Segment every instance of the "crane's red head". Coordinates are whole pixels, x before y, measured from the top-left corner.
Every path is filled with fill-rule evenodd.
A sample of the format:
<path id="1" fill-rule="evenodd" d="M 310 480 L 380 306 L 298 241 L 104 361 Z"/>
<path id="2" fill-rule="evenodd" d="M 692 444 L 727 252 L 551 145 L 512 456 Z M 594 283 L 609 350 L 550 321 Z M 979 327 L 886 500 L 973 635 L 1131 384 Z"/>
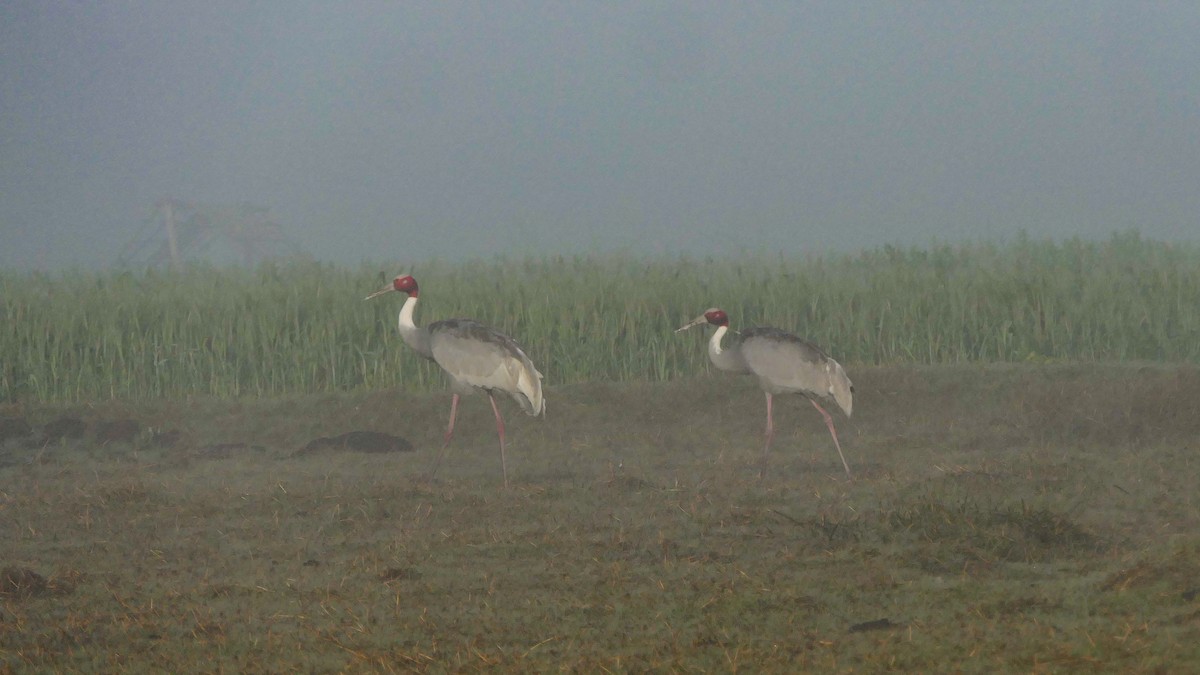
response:
<path id="1" fill-rule="evenodd" d="M 676 330 L 676 333 L 704 323 L 708 323 L 719 327 L 722 326 L 728 327 L 729 321 L 727 314 L 723 310 L 716 308 L 710 308 L 701 315 L 692 321 Z"/>
<path id="2" fill-rule="evenodd" d="M 413 276 L 409 275 L 397 276 L 393 281 L 393 287 L 395 291 L 406 293 L 411 297 L 417 297 L 419 291 L 417 282 Z"/>
<path id="3" fill-rule="evenodd" d="M 705 320 L 709 323 L 716 326 L 729 326 L 729 320 L 725 311 L 716 308 L 712 308 L 705 311 L 704 316 Z"/>
<path id="4" fill-rule="evenodd" d="M 390 284 L 364 298 L 368 300 L 393 291 L 402 292 L 413 298 L 418 297 L 419 288 L 415 278 L 410 275 L 403 275 L 395 277 L 391 284 Z"/>

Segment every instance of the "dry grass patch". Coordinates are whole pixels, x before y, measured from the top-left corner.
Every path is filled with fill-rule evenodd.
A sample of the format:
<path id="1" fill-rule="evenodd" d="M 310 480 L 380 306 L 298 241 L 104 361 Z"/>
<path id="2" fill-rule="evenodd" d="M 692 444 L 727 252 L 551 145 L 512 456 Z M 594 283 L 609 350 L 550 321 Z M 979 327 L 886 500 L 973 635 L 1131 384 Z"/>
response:
<path id="1" fill-rule="evenodd" d="M 89 436 L 34 449 L 8 442 L 9 464 L 0 467 L 0 569 L 14 570 L 0 595 L 0 664 L 15 670 L 179 670 L 197 662 L 224 671 L 701 670 L 1031 671 L 1089 669 L 1187 671 L 1200 664 L 1196 590 L 1200 511 L 1191 417 L 1183 414 L 1195 373 L 1165 368 L 968 367 L 858 370 L 856 418 L 841 422 L 845 450 L 858 479 L 847 483 L 821 420 L 799 399 L 778 406 L 776 446 L 759 481 L 762 401 L 752 382 L 723 376 L 655 385 L 579 385 L 550 389 L 552 416 L 537 420 L 514 416 L 509 429 L 511 490 L 502 489 L 490 409 L 481 399 L 463 401 L 458 435 L 435 480 L 422 480 L 439 448 L 448 396 L 396 392 L 236 403 L 217 401 L 32 409 L 23 415 L 36 423 L 76 414 L 91 426 L 104 419 L 134 419 L 146 428 L 179 429 L 184 439 L 173 448 L 154 443 L 150 434 L 100 445 Z M 386 432 L 412 441 L 413 452 L 371 453 L 344 447 L 297 455 L 309 441 L 356 431 Z M 1146 406 L 1159 406 L 1151 422 L 1129 430 L 1111 418 Z M 244 450 L 199 456 L 199 448 L 241 443 Z M 1040 395 L 1062 403 L 1057 413 L 1038 416 Z"/>

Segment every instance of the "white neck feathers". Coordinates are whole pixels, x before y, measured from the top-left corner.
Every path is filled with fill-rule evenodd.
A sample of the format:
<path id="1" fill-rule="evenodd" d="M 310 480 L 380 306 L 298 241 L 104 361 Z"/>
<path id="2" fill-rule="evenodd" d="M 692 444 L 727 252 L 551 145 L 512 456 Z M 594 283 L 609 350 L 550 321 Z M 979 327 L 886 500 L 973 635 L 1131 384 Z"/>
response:
<path id="1" fill-rule="evenodd" d="M 412 349 L 425 358 L 432 359 L 431 339 L 427 330 L 417 326 L 414 321 L 414 313 L 418 300 L 417 296 L 409 296 L 405 301 L 399 314 L 398 325 L 402 338 Z"/>
<path id="2" fill-rule="evenodd" d="M 414 320 L 414 313 L 418 298 L 410 295 L 405 301 L 399 315 L 399 328 L 402 334 L 407 330 L 415 329 L 416 327 Z"/>
<path id="3" fill-rule="evenodd" d="M 728 330 L 728 326 L 722 325 L 717 327 L 717 328 L 712 335 L 709 342 L 709 351 L 711 356 L 715 358 L 721 355 L 723 351 L 721 345 L 721 341 Z"/>
<path id="4" fill-rule="evenodd" d="M 738 349 L 724 350 L 721 346 L 721 341 L 728 331 L 728 326 L 720 325 L 714 332 L 709 341 L 708 351 L 711 362 L 720 370 L 740 372 L 747 370 L 746 365 Z"/>

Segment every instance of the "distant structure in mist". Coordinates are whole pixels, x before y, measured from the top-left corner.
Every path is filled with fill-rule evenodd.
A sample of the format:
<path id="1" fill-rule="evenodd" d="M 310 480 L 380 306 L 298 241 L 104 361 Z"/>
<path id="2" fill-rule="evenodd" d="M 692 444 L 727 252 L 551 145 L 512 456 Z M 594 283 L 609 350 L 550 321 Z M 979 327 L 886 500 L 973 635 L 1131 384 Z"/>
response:
<path id="1" fill-rule="evenodd" d="M 140 232 L 126 244 L 117 261 L 118 266 L 179 267 L 186 261 L 206 259 L 221 262 L 233 261 L 249 266 L 270 258 L 293 257 L 305 253 L 297 240 L 285 233 L 282 226 L 269 219 L 269 208 L 247 203 L 232 206 L 192 203 L 169 198 L 158 201 Z"/>

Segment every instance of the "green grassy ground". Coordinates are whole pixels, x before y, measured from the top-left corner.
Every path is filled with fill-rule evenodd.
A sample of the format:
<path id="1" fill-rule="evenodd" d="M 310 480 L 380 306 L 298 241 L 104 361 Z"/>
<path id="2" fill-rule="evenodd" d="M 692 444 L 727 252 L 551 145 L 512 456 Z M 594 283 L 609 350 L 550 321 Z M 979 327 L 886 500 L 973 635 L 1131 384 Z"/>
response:
<path id="1" fill-rule="evenodd" d="M 449 396 L 392 390 L 257 401 L 114 402 L 69 408 L 7 406 L 0 413 L 37 426 L 68 412 L 90 423 L 123 418 L 183 433 L 175 448 L 153 447 L 145 433 L 134 442 L 102 444 L 92 436 L 31 448 L 14 438 L 0 454 L 0 671 L 319 671 L 608 670 L 766 671 L 1183 672 L 1200 669 L 1200 415 L 1200 372 L 1194 366 L 1021 366 L 855 368 L 855 419 L 838 421 L 856 480 L 848 483 L 821 420 L 803 399 L 781 399 L 776 412 L 779 431 L 763 480 L 758 480 L 764 399 L 750 379 L 720 376 L 653 384 L 582 384 L 550 388 L 548 418 L 528 419 L 507 403 L 512 489 L 503 490 L 490 410 L 484 398 L 464 399 L 456 441 L 435 479 L 422 481 L 440 442 Z M 417 447 L 407 454 L 296 453 L 311 437 L 372 429 L 405 436 Z M 219 453 L 205 447 L 227 441 L 251 444 Z"/>

